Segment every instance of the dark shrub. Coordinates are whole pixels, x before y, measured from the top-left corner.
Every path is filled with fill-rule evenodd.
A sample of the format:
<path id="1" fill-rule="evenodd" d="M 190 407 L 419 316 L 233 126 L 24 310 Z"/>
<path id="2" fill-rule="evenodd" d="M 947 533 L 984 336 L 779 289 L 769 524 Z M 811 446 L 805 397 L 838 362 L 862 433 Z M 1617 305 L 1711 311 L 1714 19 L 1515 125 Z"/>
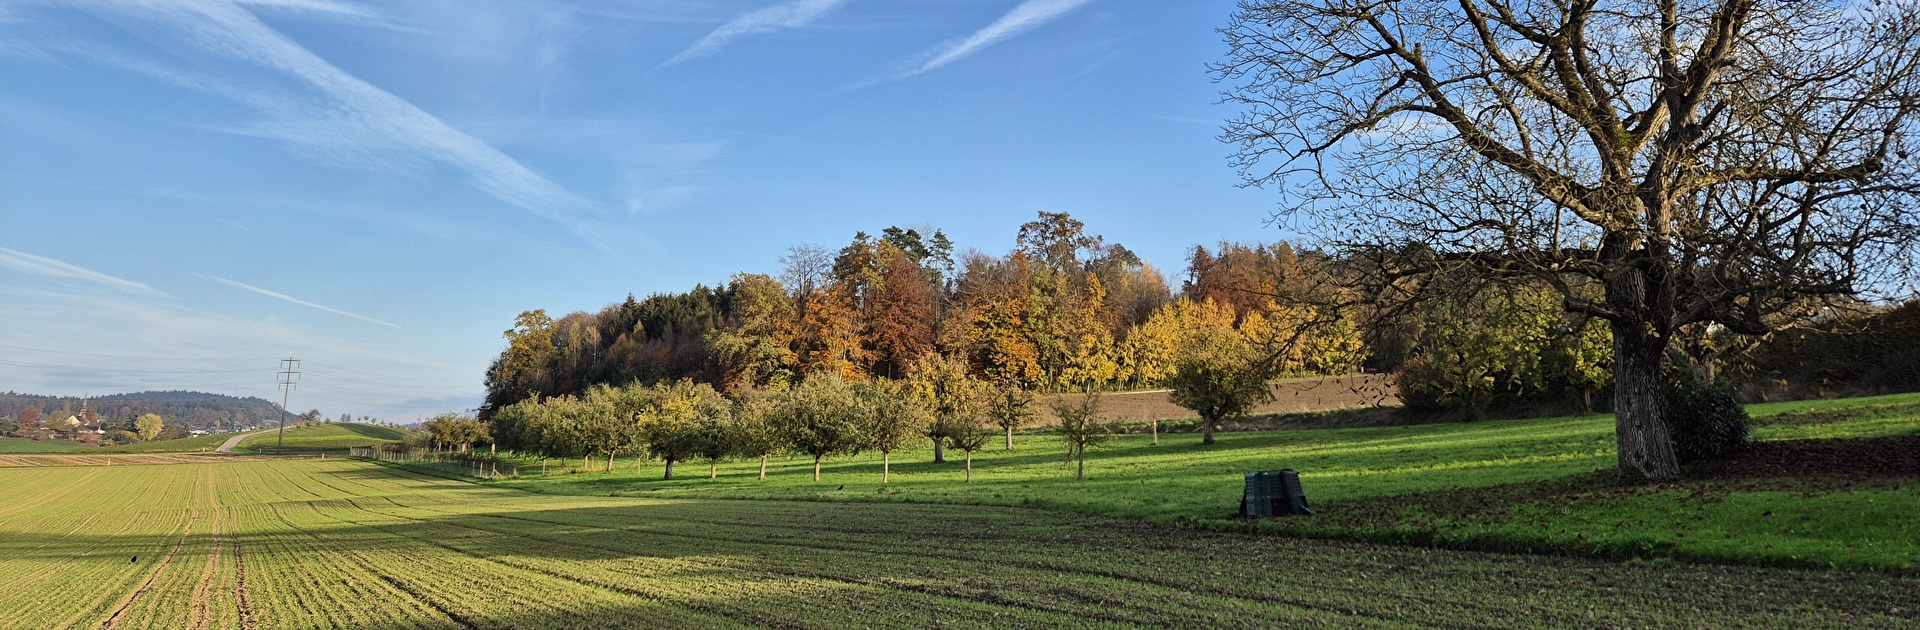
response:
<path id="1" fill-rule="evenodd" d="M 1726 457 L 1744 450 L 1748 444 L 1750 428 L 1748 416 L 1730 388 L 1701 385 L 1689 374 L 1682 373 L 1668 377 L 1665 394 L 1670 435 L 1678 459 L 1683 465 Z"/>

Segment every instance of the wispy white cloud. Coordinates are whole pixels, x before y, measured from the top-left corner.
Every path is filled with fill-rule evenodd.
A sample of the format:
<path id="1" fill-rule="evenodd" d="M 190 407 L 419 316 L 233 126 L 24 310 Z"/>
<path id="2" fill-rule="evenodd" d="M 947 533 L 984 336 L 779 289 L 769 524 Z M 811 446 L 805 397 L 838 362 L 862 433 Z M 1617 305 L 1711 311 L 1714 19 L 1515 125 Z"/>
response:
<path id="1" fill-rule="evenodd" d="M 235 0 L 237 3 L 251 7 L 334 15 L 370 19 L 379 17 L 375 12 L 366 7 L 350 3 L 331 0 Z"/>
<path id="2" fill-rule="evenodd" d="M 183 41 L 205 53 L 259 67 L 299 81 L 317 94 L 266 96 L 254 87 L 197 77 L 149 63 L 133 63 L 123 57 L 104 61 L 232 99 L 269 115 L 268 121 L 246 127 L 246 133 L 283 141 L 336 158 L 363 156 L 376 167 L 442 164 L 462 171 L 473 186 L 504 202 L 565 224 L 579 234 L 593 231 L 578 215 L 590 204 L 479 139 L 461 131 L 407 101 L 338 68 L 258 19 L 241 4 L 226 0 L 175 0 L 168 2 L 108 2 L 97 6 L 109 12 L 144 19 L 170 29 Z M 327 0 L 249 0 L 249 4 L 361 17 L 373 15 L 355 5 Z"/>
<path id="3" fill-rule="evenodd" d="M 916 68 L 899 75 L 895 79 L 904 79 L 942 67 L 962 59 L 1000 42 L 1017 36 L 1054 20 L 1092 1 L 1090 0 L 1026 0 L 1009 11 L 995 22 L 963 39 L 941 46 L 930 53 L 926 61 Z"/>
<path id="4" fill-rule="evenodd" d="M 733 41 L 746 36 L 805 26 L 847 4 L 851 0 L 789 0 L 791 1 L 746 13 L 720 26 L 689 47 L 658 66 L 662 68 L 710 55 Z"/>
<path id="5" fill-rule="evenodd" d="M 299 305 L 396 329 L 401 328 L 399 325 L 300 299 L 281 293 L 235 281 L 205 274 L 195 273 L 196 276 L 235 288 Z"/>
<path id="6" fill-rule="evenodd" d="M 23 273 L 50 278 L 82 281 L 129 293 L 165 298 L 165 294 L 145 284 L 116 277 L 53 259 L 33 255 L 5 248 L 0 248 L 0 266 Z"/>

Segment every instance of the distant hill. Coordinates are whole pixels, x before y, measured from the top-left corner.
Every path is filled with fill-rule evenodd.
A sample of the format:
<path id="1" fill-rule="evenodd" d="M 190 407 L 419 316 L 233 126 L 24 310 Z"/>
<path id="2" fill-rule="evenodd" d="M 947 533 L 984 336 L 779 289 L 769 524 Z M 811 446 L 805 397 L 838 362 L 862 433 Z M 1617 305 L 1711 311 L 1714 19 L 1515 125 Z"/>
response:
<path id="1" fill-rule="evenodd" d="M 103 420 L 123 420 L 150 412 L 193 429 L 229 429 L 246 427 L 278 421 L 282 412 L 277 404 L 257 397 L 237 397 L 193 391 L 149 391 L 95 396 L 87 401 Z M 0 418 L 15 418 L 25 408 L 36 407 L 44 414 L 51 414 L 65 408 L 77 414 L 84 400 L 77 397 L 48 396 L 10 392 L 0 393 Z"/>

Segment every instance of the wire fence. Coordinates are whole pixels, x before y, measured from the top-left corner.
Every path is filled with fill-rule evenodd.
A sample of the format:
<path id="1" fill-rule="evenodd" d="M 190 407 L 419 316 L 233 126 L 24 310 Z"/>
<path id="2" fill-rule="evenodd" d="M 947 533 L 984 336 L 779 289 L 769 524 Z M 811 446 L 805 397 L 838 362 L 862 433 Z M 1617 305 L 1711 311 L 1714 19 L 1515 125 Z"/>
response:
<path id="1" fill-rule="evenodd" d="M 518 466 L 494 454 L 410 448 L 403 445 L 379 445 L 371 447 L 351 447 L 350 456 L 417 467 L 482 479 L 519 478 Z"/>

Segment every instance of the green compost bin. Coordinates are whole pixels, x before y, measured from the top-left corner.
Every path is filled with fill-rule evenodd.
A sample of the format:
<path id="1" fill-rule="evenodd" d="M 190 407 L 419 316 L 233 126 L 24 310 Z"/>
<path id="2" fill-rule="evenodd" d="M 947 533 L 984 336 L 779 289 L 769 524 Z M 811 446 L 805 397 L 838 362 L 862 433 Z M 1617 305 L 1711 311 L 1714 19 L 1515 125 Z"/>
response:
<path id="1" fill-rule="evenodd" d="M 1267 517 L 1283 515 L 1307 515 L 1312 513 L 1297 472 L 1289 469 L 1271 471 L 1260 471 L 1245 473 L 1245 488 L 1241 505 L 1242 515 L 1249 517 Z"/>

